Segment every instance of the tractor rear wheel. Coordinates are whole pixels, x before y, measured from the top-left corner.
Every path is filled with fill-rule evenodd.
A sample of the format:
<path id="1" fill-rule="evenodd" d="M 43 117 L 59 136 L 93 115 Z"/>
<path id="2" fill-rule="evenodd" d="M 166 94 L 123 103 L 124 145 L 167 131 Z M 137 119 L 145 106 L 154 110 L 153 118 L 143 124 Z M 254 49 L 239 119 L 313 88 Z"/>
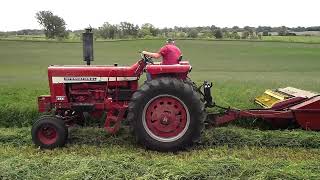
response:
<path id="1" fill-rule="evenodd" d="M 31 133 L 32 135 L 32 139 L 35 144 L 41 148 L 46 149 L 51 149 L 64 146 L 67 140 L 68 134 L 68 130 L 63 120 L 59 118 L 52 116 L 51 116 L 46 115 L 41 117 L 36 121 L 32 127 Z"/>
<path id="2" fill-rule="evenodd" d="M 175 78 L 160 78 L 147 82 L 137 91 L 133 95 L 129 106 L 128 115 L 128 119 L 131 124 L 131 127 L 136 138 L 139 143 L 152 150 L 165 151 L 176 151 L 187 147 L 200 140 L 201 132 L 203 128 L 205 116 L 204 105 L 201 101 L 199 96 L 189 84 Z"/>

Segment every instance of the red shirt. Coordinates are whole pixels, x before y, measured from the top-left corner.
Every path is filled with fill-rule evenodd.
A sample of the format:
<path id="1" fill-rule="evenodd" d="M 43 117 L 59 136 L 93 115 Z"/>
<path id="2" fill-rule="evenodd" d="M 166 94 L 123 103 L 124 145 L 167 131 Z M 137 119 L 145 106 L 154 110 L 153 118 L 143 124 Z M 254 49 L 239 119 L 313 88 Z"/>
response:
<path id="1" fill-rule="evenodd" d="M 179 62 L 178 60 L 181 55 L 181 52 L 179 48 L 172 44 L 167 44 L 160 49 L 158 53 L 160 53 L 162 56 L 162 64 L 166 65 L 179 64 Z"/>

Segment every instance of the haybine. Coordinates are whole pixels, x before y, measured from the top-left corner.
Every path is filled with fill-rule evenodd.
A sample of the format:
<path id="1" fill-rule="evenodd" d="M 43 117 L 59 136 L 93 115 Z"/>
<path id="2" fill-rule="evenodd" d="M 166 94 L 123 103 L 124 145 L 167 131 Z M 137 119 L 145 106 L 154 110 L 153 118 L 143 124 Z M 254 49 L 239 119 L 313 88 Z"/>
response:
<path id="1" fill-rule="evenodd" d="M 216 126 L 242 118 L 259 118 L 265 120 L 278 127 L 285 127 L 292 123 L 296 123 L 305 129 L 314 130 L 320 130 L 320 96 L 315 93 L 289 88 L 279 89 L 275 91 L 267 90 L 264 94 L 255 100 L 265 108 L 261 109 L 238 110 L 229 108 L 223 108 L 225 112 L 213 114 L 206 113 L 206 108 L 219 106 L 215 105 L 211 96 L 212 83 L 205 81 L 199 88 L 189 79 L 188 75 L 192 68 L 188 61 L 182 61 L 175 65 L 164 65 L 153 63 L 152 59 L 143 55 L 141 59 L 131 66 L 120 66 L 116 64 L 108 66 L 91 66 L 90 62 L 93 58 L 93 40 L 91 31 L 88 29 L 83 35 L 84 58 L 88 65 L 72 66 L 48 66 L 48 76 L 50 91 L 50 95 L 45 95 L 38 97 L 38 104 L 39 112 L 48 114 L 41 116 L 32 126 L 32 138 L 34 143 L 41 148 L 48 149 L 64 146 L 68 137 L 68 128 L 74 125 L 84 123 L 84 111 L 95 117 L 101 117 L 105 112 L 106 116 L 104 128 L 112 135 L 118 131 L 123 120 L 128 121 L 131 129 L 138 142 L 146 148 L 161 151 L 174 151 L 186 148 L 199 140 L 206 121 Z M 139 87 L 138 81 L 145 70 L 153 79 L 145 82 Z"/>

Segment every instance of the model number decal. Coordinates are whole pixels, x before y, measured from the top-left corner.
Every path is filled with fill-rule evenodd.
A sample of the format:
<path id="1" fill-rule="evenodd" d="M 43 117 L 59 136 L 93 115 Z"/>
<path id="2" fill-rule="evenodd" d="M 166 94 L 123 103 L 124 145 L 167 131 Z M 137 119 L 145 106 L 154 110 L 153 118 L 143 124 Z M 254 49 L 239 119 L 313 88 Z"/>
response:
<path id="1" fill-rule="evenodd" d="M 65 96 L 56 96 L 56 100 L 58 101 L 62 101 L 65 100 Z"/>
<path id="2" fill-rule="evenodd" d="M 97 78 L 95 77 L 64 77 L 64 80 L 67 81 L 97 81 Z"/>
<path id="3" fill-rule="evenodd" d="M 100 82 L 117 81 L 131 81 L 138 80 L 138 77 L 52 77 L 52 82 L 53 84 L 62 83 L 74 83 L 91 82 Z"/>

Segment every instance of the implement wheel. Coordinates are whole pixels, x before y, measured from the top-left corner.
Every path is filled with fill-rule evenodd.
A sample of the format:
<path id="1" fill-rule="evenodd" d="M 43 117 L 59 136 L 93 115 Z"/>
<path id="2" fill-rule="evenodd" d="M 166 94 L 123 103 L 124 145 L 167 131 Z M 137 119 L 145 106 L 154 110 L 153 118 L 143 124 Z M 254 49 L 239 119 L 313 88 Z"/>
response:
<path id="1" fill-rule="evenodd" d="M 200 140 L 201 132 L 203 128 L 203 122 L 205 118 L 204 105 L 201 101 L 199 96 L 189 84 L 175 78 L 162 78 L 158 79 L 155 79 L 144 84 L 141 89 L 134 93 L 129 105 L 128 118 L 131 124 L 131 127 L 139 143 L 152 150 L 165 151 L 176 151 L 187 147 Z"/>
<path id="2" fill-rule="evenodd" d="M 52 116 L 45 115 L 45 116 L 40 117 L 34 124 L 31 131 L 32 137 L 33 142 L 39 147 L 45 149 L 52 149 L 57 147 L 61 147 L 65 145 L 68 135 L 68 130 L 63 120 L 56 117 Z"/>

